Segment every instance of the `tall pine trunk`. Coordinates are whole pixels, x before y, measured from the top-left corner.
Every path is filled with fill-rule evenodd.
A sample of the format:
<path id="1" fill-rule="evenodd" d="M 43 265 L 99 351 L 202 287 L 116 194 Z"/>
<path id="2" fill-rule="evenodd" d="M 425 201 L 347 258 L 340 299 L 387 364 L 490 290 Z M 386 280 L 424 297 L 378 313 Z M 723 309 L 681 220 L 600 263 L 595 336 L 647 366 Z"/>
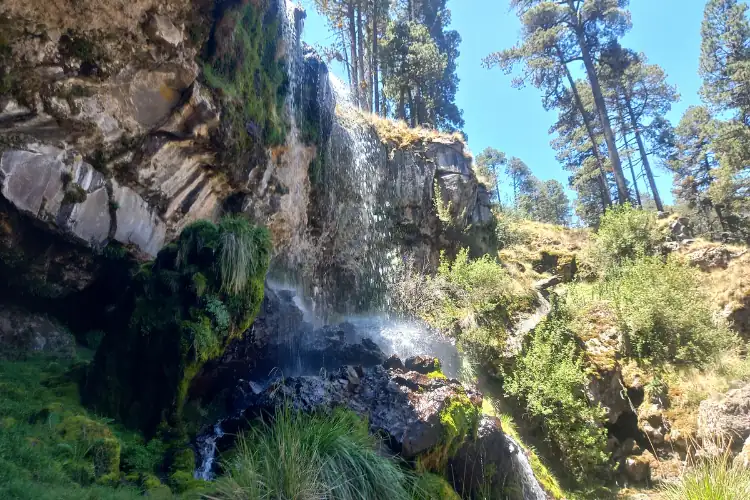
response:
<path id="1" fill-rule="evenodd" d="M 378 40 L 378 4 L 380 0 L 373 0 L 373 12 L 372 35 L 372 63 L 373 85 L 373 102 L 375 114 L 379 115 L 380 113 L 379 81 Z"/>
<path id="2" fill-rule="evenodd" d="M 623 115 L 622 108 L 618 98 L 617 106 L 618 116 L 619 120 L 626 152 L 627 160 L 628 162 L 632 180 L 638 206 L 642 207 L 643 206 L 641 198 L 631 154 L 627 128 Z"/>
<path id="3" fill-rule="evenodd" d="M 600 174 L 600 187 L 603 206 L 606 208 L 612 205 L 612 201 L 606 174 L 604 169 L 603 162 L 598 146 L 597 138 L 587 112 L 584 106 L 574 80 L 568 66 L 564 62 L 558 48 L 558 54 L 561 60 L 561 64 L 564 66 L 568 81 L 577 107 L 582 116 L 587 133 L 592 144 L 592 148 Z"/>
<path id="4" fill-rule="evenodd" d="M 367 109 L 369 112 L 368 105 L 368 100 L 366 99 L 365 88 L 367 84 L 367 80 L 365 75 L 364 52 L 364 34 L 362 16 L 362 0 L 359 0 L 357 4 L 357 30 L 358 34 L 357 38 L 358 46 L 358 55 L 359 77 L 360 86 L 357 90 L 357 93 L 360 97 L 360 107 Z"/>
<path id="5" fill-rule="evenodd" d="M 583 26 L 579 24 L 575 28 L 576 35 L 587 74 L 607 146 L 618 191 L 618 203 L 623 204 L 629 201 L 630 197 L 617 148 L 616 143 L 609 118 L 606 105 L 591 54 L 585 38 Z M 572 0 L 569 8 L 575 13 L 575 9 Z"/>
<path id="6" fill-rule="evenodd" d="M 643 165 L 656 205 L 658 211 L 662 212 L 665 210 L 659 194 L 645 148 L 643 140 L 632 105 L 631 98 L 626 89 L 624 93 L 625 101 L 631 124 L 636 140 L 642 160 Z"/>
<path id="7" fill-rule="evenodd" d="M 356 106 L 360 107 L 359 94 L 359 75 L 358 66 L 357 43 L 356 25 L 354 0 L 350 0 L 348 4 L 348 18 L 351 56 L 352 74 L 351 83 L 350 81 L 352 97 Z"/>

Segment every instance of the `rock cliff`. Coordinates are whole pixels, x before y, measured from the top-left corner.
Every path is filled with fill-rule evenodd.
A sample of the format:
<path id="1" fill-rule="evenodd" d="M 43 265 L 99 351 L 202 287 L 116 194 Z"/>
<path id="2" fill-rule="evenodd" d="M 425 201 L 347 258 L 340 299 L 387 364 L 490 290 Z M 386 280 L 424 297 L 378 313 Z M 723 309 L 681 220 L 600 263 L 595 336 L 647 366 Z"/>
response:
<path id="1" fill-rule="evenodd" d="M 392 259 L 412 256 L 429 267 L 435 265 L 440 249 L 456 246 L 456 240 L 481 249 L 488 247 L 488 236 L 477 231 L 491 222 L 488 192 L 476 181 L 467 149 L 459 137 L 410 131 L 417 138 L 404 142 L 397 138 L 402 125 L 353 115 L 331 84 L 325 63 L 299 40 L 305 13 L 281 0 L 266 0 L 244 4 L 220 0 L 116 1 L 64 1 L 51 7 L 40 0 L 9 1 L 0 6 L 0 253 L 4 277 L 16 289 L 48 297 L 64 297 L 85 290 L 102 277 L 102 255 L 120 247 L 136 259 L 151 259 L 190 222 L 202 219 L 216 220 L 223 212 L 244 212 L 256 223 L 268 226 L 274 239 L 274 269 L 292 269 L 323 302 L 363 306 L 374 296 L 367 283 L 377 282 Z M 336 296 L 341 284 L 363 291 L 357 299 L 345 301 Z M 443 207 L 449 220 L 441 220 L 436 207 Z"/>

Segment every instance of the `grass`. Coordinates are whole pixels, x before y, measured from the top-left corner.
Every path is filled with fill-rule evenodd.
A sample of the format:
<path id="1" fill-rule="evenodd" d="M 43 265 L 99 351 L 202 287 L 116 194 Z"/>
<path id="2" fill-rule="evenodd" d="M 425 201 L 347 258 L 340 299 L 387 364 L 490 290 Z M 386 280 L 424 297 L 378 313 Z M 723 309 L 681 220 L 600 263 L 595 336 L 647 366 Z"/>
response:
<path id="1" fill-rule="evenodd" d="M 232 500 L 249 499 L 281 499 L 310 500 L 324 498 L 339 500 L 379 498 L 392 500 L 412 499 L 415 492 L 414 478 L 395 461 L 378 452 L 378 440 L 369 434 L 367 424 L 352 412 L 338 409 L 330 413 L 305 414 L 296 413 L 287 407 L 279 410 L 272 422 L 263 419 L 245 435 L 239 436 L 236 452 L 223 463 L 227 474 L 217 481 L 213 492 L 206 494 L 206 498 Z"/>
<path id="2" fill-rule="evenodd" d="M 443 141 L 462 145 L 464 154 L 467 158 L 471 157 L 467 147 L 465 137 L 460 132 L 448 133 L 433 129 L 422 127 L 412 127 L 402 120 L 394 120 L 351 108 L 338 107 L 336 111 L 338 115 L 366 125 L 372 126 L 381 142 L 392 145 L 399 149 L 403 149 L 428 142 Z"/>
<path id="3" fill-rule="evenodd" d="M 153 494 L 170 495 L 169 490 L 154 476 L 163 457 L 163 450 L 157 439 L 147 446 L 138 435 L 90 413 L 81 406 L 77 384 L 71 376 L 72 362 L 46 357 L 35 357 L 22 360 L 0 362 L 0 499 L 123 499 L 140 498 L 146 489 L 144 480 L 148 479 Z M 106 466 L 116 466 L 114 472 Z"/>
<path id="4" fill-rule="evenodd" d="M 729 453 L 725 453 L 719 456 L 714 456 L 700 461 L 693 467 L 686 470 L 678 482 L 664 486 L 661 492 L 663 500 L 737 500 L 750 498 L 750 470 L 741 467 L 733 464 Z"/>

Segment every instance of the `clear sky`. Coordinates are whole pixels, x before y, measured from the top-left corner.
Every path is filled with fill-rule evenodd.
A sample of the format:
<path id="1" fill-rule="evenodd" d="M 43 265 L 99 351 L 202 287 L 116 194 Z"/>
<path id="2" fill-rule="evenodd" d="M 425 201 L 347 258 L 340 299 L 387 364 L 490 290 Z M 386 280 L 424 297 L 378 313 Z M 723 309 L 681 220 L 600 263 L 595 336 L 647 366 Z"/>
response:
<path id="1" fill-rule="evenodd" d="M 510 47 L 518 40 L 520 21 L 509 9 L 507 0 L 448 0 L 452 13 L 452 27 L 462 35 L 461 54 L 458 67 L 460 82 L 457 103 L 463 111 L 471 150 L 476 154 L 489 145 L 525 161 L 540 179 L 558 179 L 567 187 L 568 173 L 557 163 L 548 132 L 556 117 L 556 112 L 543 111 L 539 90 L 532 87 L 518 90 L 511 87 L 511 77 L 498 70 L 486 70 L 481 65 L 481 61 L 488 53 Z M 667 116 L 675 125 L 687 107 L 700 103 L 698 92 L 701 82 L 697 73 L 700 48 L 700 30 L 705 0 L 631 0 L 633 28 L 622 41 L 624 46 L 646 54 L 650 62 L 661 65 L 666 71 L 670 83 L 677 86 L 682 98 Z M 330 34 L 323 20 L 317 15 L 310 0 L 302 0 L 308 14 L 304 37 L 309 44 L 329 44 Z M 672 175 L 656 167 L 657 183 L 664 201 L 671 203 Z"/>

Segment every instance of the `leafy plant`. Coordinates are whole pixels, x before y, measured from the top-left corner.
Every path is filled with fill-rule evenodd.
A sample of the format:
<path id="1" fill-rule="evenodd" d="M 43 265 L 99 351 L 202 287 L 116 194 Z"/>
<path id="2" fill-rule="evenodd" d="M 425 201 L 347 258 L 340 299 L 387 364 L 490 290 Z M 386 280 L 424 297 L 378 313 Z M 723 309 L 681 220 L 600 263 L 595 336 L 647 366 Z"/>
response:
<path id="1" fill-rule="evenodd" d="M 523 352 L 514 369 L 506 379 L 504 388 L 507 393 L 520 399 L 529 415 L 539 422 L 546 432 L 547 439 L 560 450 L 564 465 L 579 481 L 596 477 L 606 477 L 606 467 L 609 457 L 606 451 L 606 431 L 603 426 L 605 412 L 599 405 L 590 403 L 585 394 L 587 379 L 583 359 L 573 332 L 568 327 L 569 317 L 558 309 L 534 330 L 529 344 Z"/>
<path id="2" fill-rule="evenodd" d="M 592 251 L 592 260 L 601 273 L 605 274 L 626 260 L 654 254 L 658 244 L 662 238 L 656 224 L 656 218 L 653 212 L 634 208 L 629 204 L 609 208 L 602 217 L 599 229 L 595 235 Z"/>
<path id="3" fill-rule="evenodd" d="M 701 289 L 694 270 L 671 258 L 666 263 L 656 257 L 643 257 L 622 267 L 612 274 L 605 285 L 605 293 L 614 305 L 622 331 L 625 336 L 627 354 L 639 359 L 645 359 L 654 362 L 670 362 L 704 364 L 732 341 L 726 327 L 714 321 L 710 304 Z"/>

